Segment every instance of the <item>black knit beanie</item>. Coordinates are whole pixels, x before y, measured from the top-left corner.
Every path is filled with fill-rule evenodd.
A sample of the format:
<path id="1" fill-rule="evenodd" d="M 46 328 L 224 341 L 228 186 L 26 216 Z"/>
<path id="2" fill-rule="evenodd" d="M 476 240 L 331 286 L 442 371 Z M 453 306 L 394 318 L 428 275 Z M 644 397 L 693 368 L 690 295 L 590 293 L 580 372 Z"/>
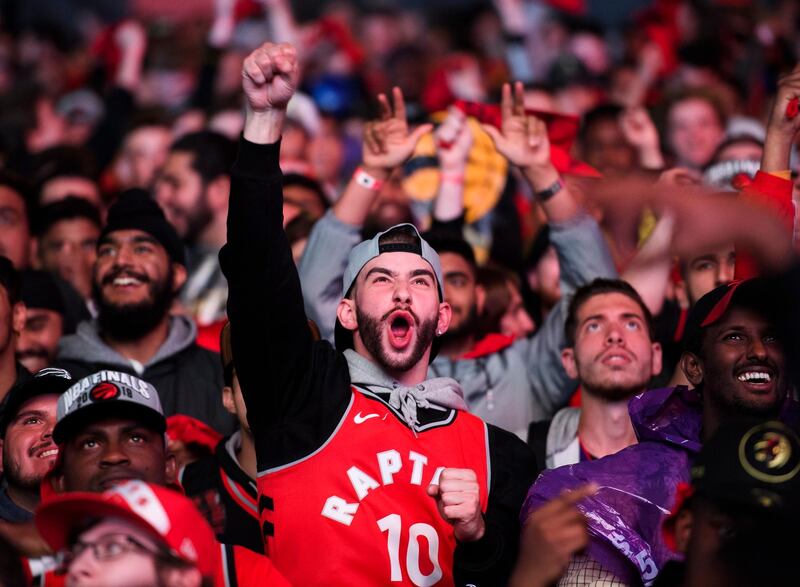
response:
<path id="1" fill-rule="evenodd" d="M 103 241 L 108 234 L 115 231 L 130 229 L 143 231 L 155 238 L 165 249 L 172 261 L 184 266 L 186 265 L 184 247 L 174 227 L 169 223 L 160 207 L 145 190 L 136 188 L 124 191 L 108 209 L 107 223 L 100 236 L 99 242 Z"/>

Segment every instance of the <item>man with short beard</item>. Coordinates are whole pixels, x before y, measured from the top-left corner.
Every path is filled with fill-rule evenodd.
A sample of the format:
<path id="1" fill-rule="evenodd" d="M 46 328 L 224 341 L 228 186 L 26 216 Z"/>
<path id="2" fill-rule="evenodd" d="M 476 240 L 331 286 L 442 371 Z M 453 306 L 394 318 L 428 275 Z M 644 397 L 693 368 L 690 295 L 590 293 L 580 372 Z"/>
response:
<path id="1" fill-rule="evenodd" d="M 28 270 L 21 273 L 21 298 L 27 309 L 25 325 L 19 337 L 16 352 L 17 360 L 25 366 L 30 372 L 35 373 L 51 365 L 55 358 L 60 339 L 67 330 L 64 301 L 54 276 L 48 272 L 36 270 Z"/>
<path id="2" fill-rule="evenodd" d="M 16 384 L 30 378 L 30 374 L 24 366 L 16 360 L 16 350 L 19 340 L 20 334 L 24 327 L 26 316 L 26 309 L 20 298 L 20 290 L 19 275 L 9 259 L 0 254 L 0 414 L 2 414 L 4 398 L 10 389 Z"/>
<path id="3" fill-rule="evenodd" d="M 347 259 L 335 326 L 336 350 L 326 341 L 314 341 L 309 330 L 298 275 L 282 225 L 282 197 L 279 158 L 282 125 L 299 76 L 296 51 L 292 46 L 266 43 L 245 59 L 243 85 L 247 100 L 246 122 L 232 174 L 227 242 L 219 257 L 230 286 L 229 312 L 234 363 L 256 448 L 260 525 L 270 556 L 278 569 L 295 585 L 504 585 L 518 552 L 520 485 L 535 475 L 535 465 L 527 448 L 516 437 L 469 414 L 459 384 L 451 378 L 427 379 L 428 365 L 437 348 L 437 337 L 447 331 L 452 310 L 444 300 L 440 259 L 412 224 L 397 225 L 356 246 Z M 383 118 L 377 125 L 397 128 L 398 159 L 408 157 L 425 126 L 408 133 L 401 94 L 394 90 L 394 111 L 383 96 Z M 364 171 L 360 181 L 375 186 Z"/>
<path id="4" fill-rule="evenodd" d="M 9 393 L 0 422 L 0 436 L 2 448 L 3 482 L 0 492 L 0 521 L 18 523 L 32 520 L 34 511 L 40 500 L 39 488 L 41 481 L 56 459 L 58 450 L 52 439 L 52 432 L 56 422 L 56 405 L 58 397 L 74 382 L 65 370 L 48 368 L 40 371 L 31 379 L 16 386 Z M 0 534 L 4 534 L 5 525 L 0 524 Z"/>
<path id="5" fill-rule="evenodd" d="M 143 190 L 131 190 L 122 194 L 109 210 L 107 224 L 99 238 L 93 274 L 93 298 L 98 310 L 98 319 L 81 323 L 75 334 L 61 339 L 57 362 L 77 378 L 108 369 L 134 374 L 153 383 L 160 395 L 167 416 L 179 413 L 194 417 L 227 434 L 232 428 L 232 419 L 225 411 L 218 391 L 224 382 L 217 355 L 195 345 L 196 327 L 188 317 L 170 314 L 170 309 L 186 279 L 186 272 L 183 246 L 174 229 L 166 220 L 160 208 Z"/>
<path id="6" fill-rule="evenodd" d="M 59 395 L 73 383 L 69 374 L 61 369 L 47 368 L 38 372 L 29 380 L 15 386 L 8 395 L 3 413 L 0 417 L 0 444 L 2 448 L 2 463 L 4 475 L 0 489 L 0 538 L 4 538 L 21 553 L 35 553 L 37 558 L 29 560 L 31 572 L 38 573 L 43 567 L 53 562 L 33 525 L 34 512 L 40 501 L 40 484 L 57 459 L 58 449 L 53 440 L 53 430 L 56 423 L 56 406 Z"/>
<path id="7" fill-rule="evenodd" d="M 221 134 L 209 131 L 201 131 L 184 135 L 173 144 L 155 183 L 154 196 L 180 237 L 188 247 L 187 265 L 188 279 L 181 293 L 181 301 L 201 325 L 208 324 L 224 318 L 227 298 L 227 283 L 219 268 L 218 253 L 225 241 L 226 221 L 230 180 L 229 171 L 235 152 L 234 143 Z"/>
<path id="8" fill-rule="evenodd" d="M 637 441 L 628 412 L 628 399 L 645 391 L 651 378 L 659 374 L 661 367 L 661 347 L 653 339 L 652 316 L 639 295 L 629 284 L 620 280 L 598 279 L 576 290 L 569 305 L 565 327 L 567 346 L 562 352 L 562 362 L 567 373 L 580 381 L 582 392 L 581 408 L 566 407 L 558 411 L 552 419 L 533 423 L 530 427 L 528 440 L 540 462 L 551 468 L 587 461 L 613 454 Z"/>

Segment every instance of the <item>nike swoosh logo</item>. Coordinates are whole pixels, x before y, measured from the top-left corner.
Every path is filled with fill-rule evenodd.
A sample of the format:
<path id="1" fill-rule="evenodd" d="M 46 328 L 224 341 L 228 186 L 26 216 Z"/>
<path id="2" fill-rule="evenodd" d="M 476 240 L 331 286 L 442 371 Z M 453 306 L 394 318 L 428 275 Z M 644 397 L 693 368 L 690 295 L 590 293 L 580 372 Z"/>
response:
<path id="1" fill-rule="evenodd" d="M 380 415 L 376 413 L 367 414 L 366 416 L 362 416 L 360 412 L 355 415 L 353 420 L 356 424 L 360 424 L 371 418 L 376 417 L 380 417 Z"/>

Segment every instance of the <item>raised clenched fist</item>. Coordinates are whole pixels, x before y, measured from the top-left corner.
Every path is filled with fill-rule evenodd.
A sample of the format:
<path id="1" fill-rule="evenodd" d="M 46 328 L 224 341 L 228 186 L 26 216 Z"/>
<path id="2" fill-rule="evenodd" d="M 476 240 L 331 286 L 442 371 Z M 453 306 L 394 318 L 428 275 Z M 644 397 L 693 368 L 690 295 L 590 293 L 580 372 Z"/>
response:
<path id="1" fill-rule="evenodd" d="M 256 113 L 261 113 L 273 110 L 284 110 L 295 91 L 299 80 L 299 69 L 296 50 L 293 45 L 266 43 L 252 52 L 244 61 L 242 70 L 243 82 L 243 88 L 250 110 Z"/>

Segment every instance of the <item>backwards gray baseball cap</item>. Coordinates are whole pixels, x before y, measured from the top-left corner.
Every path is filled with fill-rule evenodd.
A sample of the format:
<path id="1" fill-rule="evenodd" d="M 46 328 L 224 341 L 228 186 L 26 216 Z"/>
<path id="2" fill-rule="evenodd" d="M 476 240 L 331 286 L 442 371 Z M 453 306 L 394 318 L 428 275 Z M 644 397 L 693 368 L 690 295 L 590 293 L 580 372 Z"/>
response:
<path id="1" fill-rule="evenodd" d="M 116 417 L 137 420 L 160 433 L 164 433 L 166 429 L 166 421 L 157 391 L 152 385 L 130 374 L 114 371 L 103 370 L 79 380 L 59 397 L 57 405 L 57 421 L 53 431 L 53 437 L 56 444 L 61 444 L 90 422 L 100 419 Z"/>
<path id="2" fill-rule="evenodd" d="M 439 256 L 433 248 L 423 239 L 415 226 L 409 223 L 396 225 L 355 246 L 351 251 L 348 258 L 348 263 L 343 276 L 343 283 L 342 296 L 347 298 L 360 271 L 368 262 L 384 253 L 399 252 L 407 252 L 419 255 L 430 265 L 434 273 L 440 301 L 444 301 L 442 269 Z M 335 343 L 337 349 L 342 350 L 353 347 L 352 332 L 344 328 L 337 319 L 335 327 Z M 431 354 L 432 359 L 438 349 L 437 339 L 434 339 L 434 348 Z"/>

